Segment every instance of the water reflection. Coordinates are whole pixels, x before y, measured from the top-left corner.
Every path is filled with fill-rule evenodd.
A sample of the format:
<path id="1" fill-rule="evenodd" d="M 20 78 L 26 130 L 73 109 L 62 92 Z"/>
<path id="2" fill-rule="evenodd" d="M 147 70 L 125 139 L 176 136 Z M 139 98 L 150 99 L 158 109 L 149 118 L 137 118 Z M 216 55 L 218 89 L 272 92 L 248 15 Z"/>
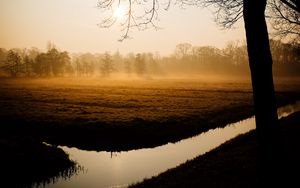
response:
<path id="1" fill-rule="evenodd" d="M 255 119 L 254 117 L 232 124 L 230 124 L 224 128 L 219 128 L 211 130 L 194 137 L 180 141 L 175 144 L 171 143 L 161 146 L 155 148 L 134 150 L 126 152 L 105 152 L 85 151 L 74 148 L 61 147 L 63 150 L 70 154 L 70 158 L 86 168 L 86 173 L 81 173 L 66 180 L 60 179 L 55 182 L 56 183 L 46 185 L 47 188 L 79 188 L 86 187 L 91 188 L 114 187 L 126 187 L 128 184 L 143 180 L 144 178 L 156 175 L 170 168 L 173 168 L 187 161 L 205 153 L 215 148 L 226 141 L 251 130 L 255 129 Z M 295 104 L 286 106 L 279 109 L 278 112 L 280 118 L 287 116 L 292 113 L 300 110 L 300 101 Z"/>

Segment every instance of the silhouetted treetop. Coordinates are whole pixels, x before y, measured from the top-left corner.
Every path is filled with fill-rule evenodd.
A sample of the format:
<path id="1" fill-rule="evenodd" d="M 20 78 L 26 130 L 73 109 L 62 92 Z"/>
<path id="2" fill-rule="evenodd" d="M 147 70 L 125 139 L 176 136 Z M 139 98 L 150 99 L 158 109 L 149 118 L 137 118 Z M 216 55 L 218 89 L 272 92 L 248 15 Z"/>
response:
<path id="1" fill-rule="evenodd" d="M 269 3 L 268 13 L 268 17 L 271 19 L 271 23 L 274 30 L 275 30 L 274 35 L 279 37 L 282 38 L 289 36 L 290 37 L 294 40 L 298 42 L 299 42 L 300 38 L 300 14 L 299 16 L 300 9 L 299 0 L 270 0 Z"/>
<path id="2" fill-rule="evenodd" d="M 221 26 L 225 28 L 230 28 L 243 17 L 243 0 L 164 0 L 160 1 L 156 0 L 130 0 L 126 1 L 122 0 L 98 0 L 98 8 L 110 13 L 99 25 L 105 28 L 109 27 L 119 21 L 121 25 L 121 29 L 124 33 L 119 41 L 129 38 L 129 33 L 131 29 L 135 28 L 139 30 L 143 30 L 150 27 L 159 28 L 155 22 L 158 18 L 158 12 L 160 9 L 164 10 L 168 10 L 171 5 L 178 6 L 184 8 L 189 6 L 212 7 L 212 10 L 215 16 L 215 21 Z M 300 9 L 299 0 L 268 0 L 267 13 L 268 11 L 267 19 L 268 17 L 275 31 L 275 35 L 282 37 L 291 36 L 294 38 L 299 38 L 300 23 L 299 16 Z M 121 7 L 124 11 L 123 18 L 116 17 L 113 12 Z"/>

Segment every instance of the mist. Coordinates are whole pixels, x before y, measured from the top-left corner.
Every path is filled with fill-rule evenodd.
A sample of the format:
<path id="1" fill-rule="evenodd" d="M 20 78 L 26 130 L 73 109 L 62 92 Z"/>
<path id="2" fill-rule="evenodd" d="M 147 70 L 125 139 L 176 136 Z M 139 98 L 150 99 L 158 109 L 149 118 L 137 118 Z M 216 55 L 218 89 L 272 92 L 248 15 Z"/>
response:
<path id="1" fill-rule="evenodd" d="M 66 51 L 59 50 L 54 44 L 49 43 L 45 52 L 36 48 L 26 49 L 8 49 L 0 48 L 0 77 L 47 78 L 60 77 L 110 79 L 127 80 L 177 79 L 221 80 L 249 80 L 250 76 L 247 51 L 245 44 L 238 42 L 229 42 L 226 47 L 221 49 L 213 46 L 193 46 L 188 43 L 182 43 L 174 47 L 174 53 L 169 56 L 161 56 L 158 52 L 154 53 L 137 53 L 121 54 L 117 51 L 113 52 L 95 53 L 70 53 Z M 292 78 L 299 77 L 300 68 L 299 45 L 295 44 L 286 44 L 279 41 L 271 40 L 271 47 L 274 61 L 273 72 L 275 78 Z"/>

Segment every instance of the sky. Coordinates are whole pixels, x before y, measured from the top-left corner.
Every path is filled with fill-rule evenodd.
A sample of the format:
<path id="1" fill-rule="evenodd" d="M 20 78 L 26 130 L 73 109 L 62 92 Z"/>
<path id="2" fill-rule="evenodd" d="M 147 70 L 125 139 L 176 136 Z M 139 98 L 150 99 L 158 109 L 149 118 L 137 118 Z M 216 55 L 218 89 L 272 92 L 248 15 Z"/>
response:
<path id="1" fill-rule="evenodd" d="M 245 35 L 242 22 L 238 23 L 235 29 L 223 30 L 214 22 L 214 17 L 211 11 L 198 7 L 190 7 L 183 9 L 173 5 L 167 12 L 162 7 L 159 11 L 159 20 L 154 22 L 162 29 L 156 30 L 152 28 L 142 31 L 132 30 L 130 33 L 131 38 L 122 42 L 118 41 L 124 33 L 118 22 L 110 28 L 101 28 L 97 25 L 104 19 L 104 13 L 96 7 L 98 0 L 0 0 L 0 47 L 8 49 L 13 48 L 25 48 L 36 47 L 42 50 L 46 49 L 47 42 L 50 41 L 56 45 L 59 49 L 68 51 L 73 53 L 80 52 L 102 53 L 107 51 L 112 52 L 118 51 L 123 54 L 131 52 L 157 52 L 162 55 L 168 55 L 173 53 L 176 45 L 180 43 L 186 42 L 196 46 L 210 45 L 222 48 L 231 41 L 245 41 Z"/>

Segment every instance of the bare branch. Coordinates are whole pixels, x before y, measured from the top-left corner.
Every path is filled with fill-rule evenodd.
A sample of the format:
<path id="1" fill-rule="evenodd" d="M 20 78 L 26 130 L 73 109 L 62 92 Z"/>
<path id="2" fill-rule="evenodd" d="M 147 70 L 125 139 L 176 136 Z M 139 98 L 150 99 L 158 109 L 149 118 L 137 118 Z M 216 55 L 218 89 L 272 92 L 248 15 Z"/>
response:
<path id="1" fill-rule="evenodd" d="M 275 32 L 272 33 L 274 37 L 281 38 L 279 39 L 287 38 L 295 41 L 299 41 L 300 39 L 300 16 L 298 11 L 293 9 L 282 0 L 269 0 L 268 5 L 268 12 L 267 16 L 269 19 L 272 26 L 275 31 Z M 289 1 L 292 2 L 292 0 Z"/>
<path id="2" fill-rule="evenodd" d="M 280 1 L 289 7 L 289 8 L 293 9 L 293 10 L 298 12 L 299 14 L 300 12 L 300 4 L 299 0 L 289 0 L 291 1 L 287 0 L 282 0 Z"/>
<path id="3" fill-rule="evenodd" d="M 155 23 L 158 19 L 158 12 L 161 6 L 164 11 L 168 11 L 171 5 L 175 5 L 181 8 L 186 8 L 190 6 L 205 7 L 211 7 L 215 16 L 215 20 L 222 28 L 230 28 L 243 17 L 243 0 L 159 0 L 99 0 L 98 7 L 106 12 L 110 11 L 110 16 L 104 19 L 99 26 L 105 28 L 110 27 L 120 21 L 121 29 L 124 33 L 119 41 L 129 38 L 129 34 L 132 29 L 144 30 L 150 28 L 160 29 Z M 295 38 L 299 38 L 300 23 L 299 18 L 299 0 L 268 0 L 268 12 L 267 16 L 272 24 L 273 28 L 277 31 L 274 34 L 281 37 L 292 36 Z M 125 16 L 121 19 L 114 16 L 114 11 L 121 6 L 125 6 Z"/>
<path id="4" fill-rule="evenodd" d="M 243 0 L 202 0 L 200 4 L 204 7 L 213 7 L 215 16 L 215 21 L 222 27 L 226 28 L 230 28 L 243 17 Z"/>

